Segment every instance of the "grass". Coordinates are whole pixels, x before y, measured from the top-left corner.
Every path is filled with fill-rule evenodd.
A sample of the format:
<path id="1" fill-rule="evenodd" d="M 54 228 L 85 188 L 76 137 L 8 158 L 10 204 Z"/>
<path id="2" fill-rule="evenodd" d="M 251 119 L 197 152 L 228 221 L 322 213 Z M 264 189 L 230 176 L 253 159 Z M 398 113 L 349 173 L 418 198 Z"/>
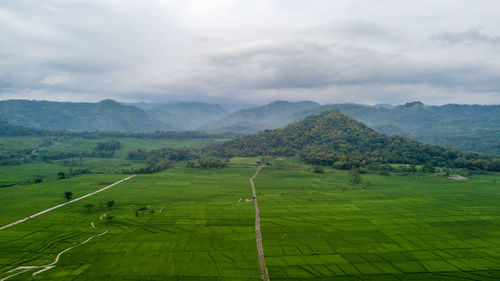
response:
<path id="1" fill-rule="evenodd" d="M 45 138 L 43 137 L 0 137 L 0 155 L 5 152 L 9 150 L 14 150 L 39 148 L 39 145 L 42 144 L 42 143 Z"/>
<path id="2" fill-rule="evenodd" d="M 473 175 L 466 181 L 452 181 L 436 175 L 385 176 L 374 174 L 362 174 L 362 183 L 354 188 L 348 183 L 351 176 L 348 172 L 325 169 L 325 173 L 318 174 L 310 172 L 310 166 L 289 158 L 278 158 L 271 161 L 272 166 L 263 169 L 255 180 L 259 202 L 265 257 L 271 280 L 500 280 L 500 175 Z M 141 175 L 92 197 L 56 210 L 0 232 L 0 279 L 10 274 L 6 272 L 19 266 L 50 264 L 59 252 L 104 231 L 109 232 L 64 254 L 56 267 L 33 277 L 29 271 L 8 280 L 260 280 L 255 240 L 253 203 L 243 200 L 252 196 L 248 180 L 255 172 L 255 164 L 261 158 L 232 158 L 228 168 L 211 169 L 187 168 L 177 165 L 158 174 Z M 126 176 L 118 174 L 82 175 L 63 180 L 52 180 L 59 169 L 67 169 L 70 163 L 65 160 L 52 163 L 35 163 L 0 167 L 2 180 L 45 175 L 51 180 L 38 184 L 0 188 L 0 226 L 9 223 L 65 201 L 63 193 L 71 190 L 77 198 Z M 117 168 L 142 164 L 126 160 L 119 154 L 112 159 L 84 158 L 78 166 L 113 173 Z M 68 142 L 48 149 L 93 149 L 94 144 L 81 144 Z M 133 145 L 121 140 L 125 151 L 154 144 L 145 142 Z M 110 210 L 104 203 L 115 200 L 115 205 Z M 84 206 L 88 203 L 94 205 L 90 214 Z M 190 145 L 202 145 L 195 139 Z M 110 223 L 107 218 L 114 217 Z"/>
<path id="3" fill-rule="evenodd" d="M 500 278 L 500 190 L 496 182 L 500 176 L 477 175 L 466 181 L 458 182 L 431 175 L 415 177 L 395 176 L 363 175 L 364 189 L 339 192 L 348 182 L 349 174 L 342 172 L 315 174 L 309 172 L 272 169 L 264 169 L 255 181 L 258 193 L 261 212 L 261 222 L 266 260 L 271 280 L 329 280 L 333 278 L 341 280 L 458 280 L 469 278 L 474 274 L 484 275 L 471 280 L 495 280 Z"/>
<path id="4" fill-rule="evenodd" d="M 98 142 L 102 142 L 109 139 L 120 141 L 122 145 L 122 149 L 116 152 L 115 157 L 122 158 L 126 158 L 128 153 L 135 150 L 140 149 L 148 150 L 168 147 L 171 148 L 187 147 L 200 148 L 214 142 L 223 141 L 225 139 L 151 139 L 129 138 L 120 138 L 90 139 L 80 139 L 76 138 L 64 142 L 56 146 L 48 148 L 47 151 L 72 152 L 92 152 L 96 147 Z"/>
<path id="5" fill-rule="evenodd" d="M 71 158 L 46 162 L 35 162 L 18 165 L 6 165 L 0 166 L 0 184 L 24 183 L 24 182 L 38 178 L 46 180 L 51 180 L 56 178 L 58 172 L 67 172 L 71 169 L 89 169 L 93 172 L 98 173 L 117 173 L 123 168 L 136 168 L 144 165 L 142 161 L 132 161 L 126 159 L 129 152 L 139 149 L 150 150 L 150 149 L 188 147 L 199 148 L 211 143 L 224 140 L 220 139 L 149 139 L 127 138 L 111 138 L 121 142 L 123 147 L 115 153 L 114 157 L 110 158 L 98 158 L 94 157 L 76 158 Z M 104 139 L 87 139 L 73 138 L 53 146 L 43 149 L 48 152 L 93 152 L 98 142 L 106 141 Z M 38 149 L 44 138 L 40 137 L 0 137 L 0 148 L 4 146 L 13 149 L 18 149 L 27 148 Z"/>
<path id="6" fill-rule="evenodd" d="M 0 238 L 0 276 L 6 276 L 6 271 L 21 265 L 38 265 L 50 263 L 57 253 L 76 242 L 80 242 L 106 229 L 110 232 L 95 239 L 90 243 L 74 249 L 63 257 L 60 263 L 54 268 L 34 277 L 28 272 L 12 280 L 260 280 L 256 254 L 252 204 L 239 199 L 252 196 L 247 180 L 255 170 L 232 168 L 211 170 L 178 168 L 154 175 L 139 175 L 135 178 L 88 199 L 60 209 L 17 226 L 2 231 Z M 105 207 L 101 210 L 98 203 L 114 200 L 117 205 L 110 210 Z M 91 203 L 96 206 L 90 215 L 82 205 Z M 115 217 L 113 222 L 98 219 L 104 214 Z M 142 207 L 149 208 L 136 217 L 134 211 Z M 36 199 L 36 194 L 31 198 L 24 192 L 26 202 Z M 0 206 L 0 212 L 11 214 L 7 210 Z M 70 180 L 77 181 L 86 177 L 78 177 Z M 58 190 L 54 196 L 61 200 Z M 95 230 L 90 224 L 95 221 Z M 67 182 L 72 185 L 77 182 Z"/>

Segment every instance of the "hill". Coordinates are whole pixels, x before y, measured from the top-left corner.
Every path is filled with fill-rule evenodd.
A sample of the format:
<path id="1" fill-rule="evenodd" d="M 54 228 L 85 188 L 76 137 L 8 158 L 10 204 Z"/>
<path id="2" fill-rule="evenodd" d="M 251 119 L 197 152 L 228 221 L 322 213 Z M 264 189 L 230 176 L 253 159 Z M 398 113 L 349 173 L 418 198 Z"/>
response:
<path id="1" fill-rule="evenodd" d="M 431 164 L 435 166 L 464 167 L 468 165 L 472 168 L 497 169 L 492 162 L 492 157 L 471 153 L 464 153 L 454 150 L 447 150 L 441 147 L 426 144 L 398 135 L 390 137 L 375 131 L 362 123 L 335 110 L 329 110 L 316 115 L 310 116 L 299 122 L 293 123 L 281 129 L 268 130 L 250 135 L 238 137 L 228 142 L 212 145 L 207 148 L 211 153 L 225 157 L 236 156 L 297 156 L 306 161 L 313 164 L 333 165 L 338 168 L 349 168 L 353 166 L 360 166 L 384 163 L 419 164 Z"/>
<path id="2" fill-rule="evenodd" d="M 420 102 L 413 102 L 394 107 L 375 107 L 353 104 L 341 104 L 325 105 L 295 114 L 292 119 L 296 121 L 312 114 L 316 114 L 326 110 L 335 109 L 361 121 L 379 132 L 389 135 L 400 134 L 431 144 L 437 144 L 447 147 L 454 147 L 458 149 L 489 153 L 500 154 L 500 105 L 461 105 L 451 104 L 440 106 L 427 106 Z"/>
<path id="3" fill-rule="evenodd" d="M 163 122 L 173 129 L 178 130 L 195 130 L 204 124 L 210 121 L 221 118 L 229 112 L 224 108 L 217 104 L 213 104 L 193 102 L 183 102 L 179 103 L 159 104 L 145 111 L 152 117 Z"/>
<path id="4" fill-rule="evenodd" d="M 244 133 L 255 132 L 266 129 L 277 128 L 294 121 L 293 115 L 297 113 L 315 108 L 320 107 L 320 104 L 314 102 L 308 101 L 291 102 L 285 101 L 275 101 L 267 105 L 248 109 L 239 110 L 220 119 L 209 122 L 198 129 L 213 131 L 226 131 Z"/>
<path id="5" fill-rule="evenodd" d="M 132 106 L 126 106 L 112 100 L 106 100 L 96 103 L 82 103 L 16 100 L 9 100 L 5 101 L 0 101 L 0 118 L 7 120 L 11 125 L 57 130 L 80 131 L 128 131 L 133 132 L 146 131 L 150 131 L 162 129 L 169 129 L 163 123 L 150 117 L 147 113 L 140 109 Z"/>
<path id="6" fill-rule="evenodd" d="M 0 119 L 0 136 L 51 136 L 56 135 L 60 132 L 54 132 L 50 130 L 44 129 L 39 129 L 20 126 L 17 126 L 9 124 L 6 120 L 2 119 Z"/>

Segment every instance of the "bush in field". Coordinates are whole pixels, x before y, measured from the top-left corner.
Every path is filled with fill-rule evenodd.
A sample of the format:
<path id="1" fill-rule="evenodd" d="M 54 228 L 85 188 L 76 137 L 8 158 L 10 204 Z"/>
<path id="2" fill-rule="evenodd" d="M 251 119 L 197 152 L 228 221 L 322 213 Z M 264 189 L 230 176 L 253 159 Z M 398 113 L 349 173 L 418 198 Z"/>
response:
<path id="1" fill-rule="evenodd" d="M 65 179 L 66 178 L 66 174 L 63 172 L 58 172 L 57 175 L 57 179 Z"/>
<path id="2" fill-rule="evenodd" d="M 114 205 L 115 203 L 112 199 L 110 202 L 109 200 L 106 204 L 109 209 L 111 209 Z"/>
<path id="3" fill-rule="evenodd" d="M 66 201 L 70 201 L 72 199 L 73 195 L 73 193 L 69 191 L 65 191 L 67 192 L 64 192 L 64 197 L 68 200 Z"/>
<path id="4" fill-rule="evenodd" d="M 106 140 L 108 141 L 98 143 L 96 148 L 94 149 L 97 151 L 114 151 L 118 150 L 122 148 L 122 144 L 118 141 L 114 140 Z"/>
<path id="5" fill-rule="evenodd" d="M 91 213 L 91 209 L 94 207 L 94 204 L 88 203 L 84 205 L 85 209 L 86 207 L 88 211 L 88 213 Z"/>
<path id="6" fill-rule="evenodd" d="M 322 167 L 318 165 L 314 166 L 313 165 L 312 172 L 315 173 L 324 173 L 324 171 Z"/>
<path id="7" fill-rule="evenodd" d="M 359 184 L 361 181 L 361 177 L 358 169 L 356 168 L 352 168 L 350 172 L 351 176 L 350 183 L 353 184 Z"/>

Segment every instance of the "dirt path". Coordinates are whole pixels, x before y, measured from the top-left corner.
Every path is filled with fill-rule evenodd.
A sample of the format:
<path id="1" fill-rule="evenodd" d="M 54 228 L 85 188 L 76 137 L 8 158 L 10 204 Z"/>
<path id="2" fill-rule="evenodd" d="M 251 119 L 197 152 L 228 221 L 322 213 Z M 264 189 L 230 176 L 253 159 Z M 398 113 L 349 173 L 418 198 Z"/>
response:
<path id="1" fill-rule="evenodd" d="M 258 252 L 259 263 L 261 274 L 261 279 L 264 281 L 269 281 L 269 277 L 265 263 L 263 247 L 262 242 L 262 238 L 260 224 L 260 216 L 257 199 L 255 186 L 253 181 L 260 171 L 261 167 L 258 167 L 256 172 L 250 179 L 250 183 L 252 188 L 252 192 L 254 201 L 255 215 L 255 224 L 256 240 Z"/>
<path id="2" fill-rule="evenodd" d="M 99 234 L 94 235 L 90 237 L 84 241 L 80 243 L 67 248 L 60 252 L 58 254 L 53 262 L 45 265 L 37 266 L 20 266 L 11 270 L 10 270 L 6 273 L 12 273 L 12 274 L 8 276 L 1 279 L 0 280 L 0 281 L 4 281 L 13 277 L 29 271 L 38 269 L 37 271 L 32 274 L 32 276 L 34 276 L 51 269 L 55 267 L 59 260 L 62 255 L 63 254 L 68 251 L 74 248 L 82 245 L 87 243 L 92 239 L 95 237 L 101 236 L 107 233 L 108 231 L 109 230 L 105 230 L 105 231 Z"/>
<path id="3" fill-rule="evenodd" d="M 110 188 L 129 179 L 134 177 L 136 175 L 132 175 L 107 186 L 98 190 L 85 195 L 75 199 L 69 201 L 65 203 L 60 204 L 45 210 L 24 218 L 20 220 L 14 222 L 0 227 L 0 231 L 10 227 L 24 222 L 33 218 L 49 212 L 59 208 L 78 201 L 94 195 Z"/>

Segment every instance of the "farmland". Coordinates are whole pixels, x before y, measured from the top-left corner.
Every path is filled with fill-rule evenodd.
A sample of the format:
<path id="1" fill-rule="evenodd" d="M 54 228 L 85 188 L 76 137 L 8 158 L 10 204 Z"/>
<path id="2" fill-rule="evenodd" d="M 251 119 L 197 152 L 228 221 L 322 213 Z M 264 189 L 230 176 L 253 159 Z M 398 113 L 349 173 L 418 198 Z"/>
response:
<path id="1" fill-rule="evenodd" d="M 314 173 L 310 166 L 294 158 L 276 158 L 269 161 L 254 180 L 259 204 L 264 253 L 270 280 L 500 280 L 500 174 L 477 172 L 464 181 L 450 181 L 440 173 L 380 174 L 374 172 L 361 174 L 361 182 L 353 185 L 350 172 L 324 167 L 324 173 Z M 260 280 L 254 225 L 255 215 L 249 178 L 254 175 L 259 157 L 235 157 L 228 160 L 226 168 L 188 168 L 180 161 L 160 173 L 140 174 L 105 191 L 0 231 L 0 280 L 80 280 Z M 120 167 L 133 167 L 143 165 L 143 161 L 127 160 L 127 153 L 139 149 L 184 146 L 181 140 L 139 140 L 120 138 L 123 147 L 110 158 L 87 157 L 1 166 L 0 182 L 41 177 L 43 182 L 35 184 L 25 183 L 0 189 L 0 225 L 5 225 L 64 202 L 64 192 L 71 191 L 74 199 L 129 176 L 120 174 Z M 45 150 L 50 151 L 92 151 L 99 140 L 70 139 Z M 71 166 L 92 168 L 94 173 L 77 175 L 66 179 L 56 179 L 56 172 L 68 170 Z M 18 142 L 9 139 L 10 145 L 19 145 L 24 148 L 42 143 L 42 139 L 29 138 Z M 201 147 L 216 140 L 189 140 L 185 146 Z"/>
<path id="2" fill-rule="evenodd" d="M 2 274 L 0 278 L 8 275 L 7 271 L 22 265 L 41 265 L 50 263 L 59 252 L 77 242 L 81 242 L 92 235 L 108 230 L 107 234 L 97 238 L 65 255 L 56 267 L 32 278 L 30 272 L 8 280 L 93 280 L 97 279 L 116 280 L 180 280 L 222 280 L 258 280 L 259 270 L 256 261 L 252 204 L 239 199 L 251 197 L 251 192 L 247 185 L 253 169 L 230 168 L 214 172 L 179 168 L 153 175 L 139 176 L 99 194 L 8 229 L 3 230 L 0 236 L 1 253 L 0 266 Z M 23 211 L 8 212 L 9 207 L 2 206 L 1 214 L 8 213 L 12 221 L 26 215 Z M 36 194 L 21 191 L 19 200 L 26 202 L 36 198 Z M 113 199 L 117 204 L 111 209 L 99 205 Z M 87 203 L 95 205 L 90 214 L 83 205 Z M 62 191 L 60 196 L 54 196 L 56 201 L 63 202 Z M 105 216 L 114 216 L 110 223 Z M 90 179 L 85 177 L 78 177 L 84 182 Z M 26 203 L 25 209 L 33 208 Z M 135 212 L 144 207 L 148 209 L 141 211 Z M 105 180 L 96 177 L 95 181 Z"/>
<path id="3" fill-rule="evenodd" d="M 494 280 L 500 279 L 500 193 L 498 176 L 475 176 L 467 181 L 457 182 L 433 175 L 425 175 L 416 177 L 398 176 L 362 175 L 363 180 L 359 190 L 345 189 L 349 174 L 340 172 L 328 173 L 319 176 L 303 171 L 276 170 L 264 169 L 255 181 L 260 194 L 261 221 L 266 261 L 271 280 L 330 280 L 334 275 L 336 280 Z"/>

